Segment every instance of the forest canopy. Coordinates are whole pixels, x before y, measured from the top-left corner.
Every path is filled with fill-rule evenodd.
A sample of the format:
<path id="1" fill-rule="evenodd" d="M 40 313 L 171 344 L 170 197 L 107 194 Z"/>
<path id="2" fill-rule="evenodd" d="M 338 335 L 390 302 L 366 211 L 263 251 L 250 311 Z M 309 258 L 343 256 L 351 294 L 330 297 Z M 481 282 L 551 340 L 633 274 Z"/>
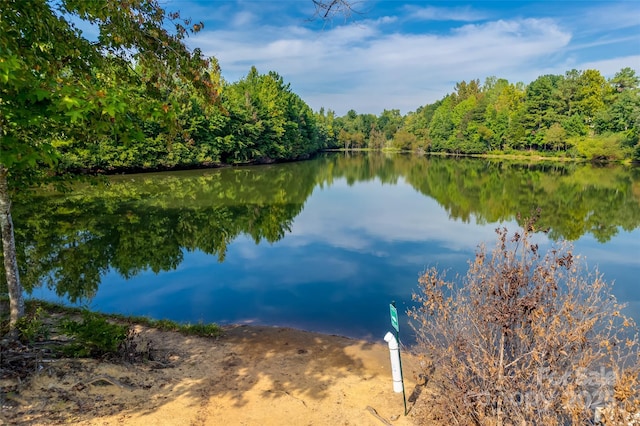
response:
<path id="1" fill-rule="evenodd" d="M 329 136 L 329 142 L 333 147 L 350 148 L 372 148 L 389 147 L 405 150 L 459 154 L 490 154 L 536 152 L 554 156 L 558 155 L 591 160 L 615 161 L 625 159 L 640 160 L 640 79 L 632 68 L 625 67 L 608 80 L 597 70 L 571 70 L 562 75 L 542 75 L 528 85 L 521 83 L 514 84 L 505 79 L 489 76 L 482 85 L 478 79 L 457 83 L 453 92 L 434 103 L 425 105 L 403 116 L 398 109 L 386 110 L 378 116 L 370 114 L 359 114 L 352 110 L 342 117 L 336 117 L 332 110 L 318 112 L 318 120 Z"/>
<path id="2" fill-rule="evenodd" d="M 217 85 L 218 97 L 214 103 L 200 95 L 189 82 L 181 81 L 163 89 L 167 98 L 155 114 L 145 115 L 138 105 L 147 102 L 144 93 L 136 86 L 125 87 L 114 78 L 113 88 L 128 94 L 128 112 L 140 125 L 142 137 L 128 137 L 125 131 L 116 132 L 114 137 L 71 141 L 56 139 L 54 144 L 60 153 L 60 171 L 95 171 L 182 168 L 241 163 L 283 161 L 306 158 L 323 149 L 389 149 L 457 154 L 538 154 L 601 161 L 640 160 L 640 80 L 632 68 L 624 68 L 608 81 L 597 70 L 569 71 L 564 75 L 543 75 L 527 85 L 490 77 L 482 85 L 478 79 L 456 83 L 454 92 L 403 116 L 398 109 L 384 110 L 380 115 L 360 114 L 352 110 L 340 118 L 331 109 L 314 112 L 277 72 L 260 73 L 254 66 L 240 81 L 228 82 L 221 78 L 217 64 L 211 74 Z M 143 68 L 127 71 L 144 73 Z"/>

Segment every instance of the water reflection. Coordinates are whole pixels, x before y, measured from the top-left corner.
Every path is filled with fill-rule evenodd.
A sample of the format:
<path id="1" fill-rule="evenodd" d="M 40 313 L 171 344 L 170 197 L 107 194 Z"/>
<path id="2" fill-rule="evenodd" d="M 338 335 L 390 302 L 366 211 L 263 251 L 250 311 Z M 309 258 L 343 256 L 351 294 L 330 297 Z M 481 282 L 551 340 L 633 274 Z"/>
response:
<path id="1" fill-rule="evenodd" d="M 496 224 L 516 228 L 519 215 L 541 208 L 541 225 L 550 228 L 549 239 L 567 238 L 575 241 L 576 251 L 587 254 L 591 267 L 597 263 L 608 279 L 617 281 L 616 293 L 621 300 L 630 301 L 636 318 L 640 296 L 635 277 L 640 276 L 640 178 L 637 169 L 570 164 L 524 164 L 468 159 L 451 159 L 396 155 L 330 155 L 306 162 L 244 168 L 122 176 L 109 179 L 108 185 L 77 185 L 69 195 L 39 192 L 17 197 L 14 209 L 20 265 L 25 285 L 35 296 L 91 303 L 93 309 L 184 321 L 247 322 L 285 325 L 359 337 L 378 338 L 388 329 L 388 301 L 408 304 L 419 273 L 430 265 L 451 270 L 450 274 L 462 273 L 479 242 L 493 242 Z M 552 243 L 542 234 L 539 241 L 543 246 Z"/>

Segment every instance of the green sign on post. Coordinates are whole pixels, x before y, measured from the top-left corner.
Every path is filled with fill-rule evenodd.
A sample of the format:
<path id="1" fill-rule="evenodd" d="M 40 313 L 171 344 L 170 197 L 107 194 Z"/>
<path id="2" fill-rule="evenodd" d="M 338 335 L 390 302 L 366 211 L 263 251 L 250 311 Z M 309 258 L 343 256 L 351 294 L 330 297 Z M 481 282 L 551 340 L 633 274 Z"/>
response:
<path id="1" fill-rule="evenodd" d="M 391 323 L 392 327 L 397 331 L 395 332 L 399 332 L 399 326 L 397 310 L 394 304 L 392 304 L 394 303 L 390 304 L 390 311 Z"/>
<path id="2" fill-rule="evenodd" d="M 394 302 L 390 302 L 390 313 L 391 323 L 392 327 L 396 330 L 397 348 L 397 352 L 400 374 L 400 379 L 402 382 L 402 389 L 404 404 L 404 412 L 405 416 L 408 414 L 407 409 L 406 397 L 402 375 L 402 364 L 400 354 L 399 328 L 399 325 L 397 309 Z"/>

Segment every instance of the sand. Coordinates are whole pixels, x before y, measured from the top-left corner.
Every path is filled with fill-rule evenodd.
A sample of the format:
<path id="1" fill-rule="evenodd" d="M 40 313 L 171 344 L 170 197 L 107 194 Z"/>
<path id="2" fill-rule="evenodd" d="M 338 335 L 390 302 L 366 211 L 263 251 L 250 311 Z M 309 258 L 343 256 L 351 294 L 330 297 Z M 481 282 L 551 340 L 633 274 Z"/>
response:
<path id="1" fill-rule="evenodd" d="M 16 387 L 16 391 L 3 396 L 0 424 L 41 425 L 67 424 L 88 425 L 348 425 L 408 425 L 413 423 L 411 409 L 421 387 L 416 384 L 417 361 L 406 353 L 402 358 L 409 415 L 404 415 L 403 394 L 393 392 L 388 347 L 383 343 L 374 343 L 278 327 L 238 326 L 225 328 L 223 336 L 215 338 L 195 337 L 137 326 L 138 338 L 151 344 L 152 361 L 130 364 L 84 359 L 43 360 L 40 370 L 31 378 Z"/>

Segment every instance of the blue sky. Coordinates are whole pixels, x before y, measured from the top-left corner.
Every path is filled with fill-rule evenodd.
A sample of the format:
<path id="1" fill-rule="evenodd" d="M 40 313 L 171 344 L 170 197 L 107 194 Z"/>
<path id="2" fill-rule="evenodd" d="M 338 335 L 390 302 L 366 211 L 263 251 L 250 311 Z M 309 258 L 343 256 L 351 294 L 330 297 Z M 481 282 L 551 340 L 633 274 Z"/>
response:
<path id="1" fill-rule="evenodd" d="M 349 19 L 339 15 L 330 21 L 312 20 L 314 8 L 312 0 L 160 0 L 164 8 L 205 23 L 205 29 L 186 42 L 192 48 L 199 47 L 206 55 L 218 57 L 224 79 L 234 82 L 246 75 L 253 64 L 260 72 L 277 71 L 315 111 L 324 106 L 343 116 L 350 108 L 362 113 L 378 114 L 385 109 L 399 109 L 403 114 L 442 98 L 453 90 L 456 82 L 491 76 L 527 83 L 544 74 L 562 74 L 571 69 L 598 69 L 607 79 L 624 67 L 633 67 L 640 75 L 640 2 L 636 1 L 430 1 L 353 0 L 355 12 Z"/>

